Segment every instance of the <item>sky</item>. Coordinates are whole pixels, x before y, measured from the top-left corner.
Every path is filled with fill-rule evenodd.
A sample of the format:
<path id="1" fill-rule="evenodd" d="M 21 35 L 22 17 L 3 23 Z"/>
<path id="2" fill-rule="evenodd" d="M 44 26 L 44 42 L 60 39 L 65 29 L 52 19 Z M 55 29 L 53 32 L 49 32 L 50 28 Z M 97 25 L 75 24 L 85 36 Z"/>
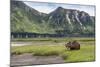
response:
<path id="1" fill-rule="evenodd" d="M 25 3 L 25 4 L 39 11 L 40 12 L 47 13 L 47 14 L 55 10 L 56 8 L 61 7 L 65 8 L 66 9 L 77 9 L 78 10 L 87 12 L 89 15 L 94 16 L 95 16 L 95 6 L 93 5 L 80 5 L 76 4 L 78 5 L 73 4 L 69 4 L 65 3 L 67 4 L 63 3 L 53 3 L 41 2 L 37 2 L 27 1 L 23 3 Z"/>

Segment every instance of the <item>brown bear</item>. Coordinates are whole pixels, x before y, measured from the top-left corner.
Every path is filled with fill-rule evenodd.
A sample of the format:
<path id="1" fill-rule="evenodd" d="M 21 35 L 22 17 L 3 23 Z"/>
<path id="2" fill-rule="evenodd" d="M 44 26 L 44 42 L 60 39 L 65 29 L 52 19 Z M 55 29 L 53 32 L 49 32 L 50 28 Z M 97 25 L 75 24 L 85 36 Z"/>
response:
<path id="1" fill-rule="evenodd" d="M 66 44 L 65 45 L 66 48 L 72 50 L 79 50 L 80 48 L 80 44 L 76 41 L 72 41 L 74 42 L 69 42 Z"/>

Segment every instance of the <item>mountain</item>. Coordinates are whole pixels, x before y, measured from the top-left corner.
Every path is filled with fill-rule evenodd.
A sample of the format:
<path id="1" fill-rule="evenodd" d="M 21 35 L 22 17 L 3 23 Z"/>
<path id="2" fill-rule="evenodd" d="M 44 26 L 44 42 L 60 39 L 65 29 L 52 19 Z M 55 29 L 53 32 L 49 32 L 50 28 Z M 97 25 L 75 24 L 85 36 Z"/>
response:
<path id="1" fill-rule="evenodd" d="M 36 33 L 40 33 L 44 34 L 42 33 L 55 34 L 94 34 L 95 32 L 95 17 L 93 16 L 91 16 L 87 13 L 86 12 L 73 9 L 67 9 L 60 7 L 59 7 L 55 10 L 48 14 L 44 13 L 42 13 L 27 5 L 24 2 L 20 1 L 11 1 L 11 32 L 23 32 Z"/>
<path id="2" fill-rule="evenodd" d="M 48 20 L 47 20 L 53 28 L 57 30 L 59 33 L 60 31 L 63 32 L 61 31 L 68 33 L 94 33 L 95 20 L 94 17 L 91 16 L 87 13 L 83 11 L 76 10 L 72 9 L 65 9 L 61 7 L 58 7 L 55 11 L 51 12 L 48 16 Z"/>

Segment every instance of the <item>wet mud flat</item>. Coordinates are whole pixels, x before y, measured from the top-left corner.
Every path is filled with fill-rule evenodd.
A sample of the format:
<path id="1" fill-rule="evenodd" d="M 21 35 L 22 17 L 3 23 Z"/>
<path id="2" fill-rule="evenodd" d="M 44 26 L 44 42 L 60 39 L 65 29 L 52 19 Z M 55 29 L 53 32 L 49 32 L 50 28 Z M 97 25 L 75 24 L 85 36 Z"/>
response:
<path id="1" fill-rule="evenodd" d="M 62 57 L 58 56 L 34 56 L 31 54 L 30 54 L 26 53 L 28 54 L 17 55 L 13 55 L 11 58 L 11 66 L 18 66 L 31 65 L 40 65 L 49 64 L 53 64 L 64 63 L 64 59 L 63 61 Z"/>

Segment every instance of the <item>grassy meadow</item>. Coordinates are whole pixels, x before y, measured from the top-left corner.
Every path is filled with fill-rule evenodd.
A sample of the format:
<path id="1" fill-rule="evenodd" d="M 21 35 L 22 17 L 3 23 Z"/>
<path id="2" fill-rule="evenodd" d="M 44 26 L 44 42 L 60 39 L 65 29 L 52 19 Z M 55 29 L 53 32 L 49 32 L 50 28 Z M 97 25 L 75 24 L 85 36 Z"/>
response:
<path id="1" fill-rule="evenodd" d="M 11 46 L 11 55 L 20 55 L 26 53 L 32 53 L 33 56 L 59 56 L 63 58 L 65 62 L 77 62 L 90 61 L 94 61 L 95 59 L 95 39 L 93 38 L 83 38 L 77 37 L 79 38 L 74 37 L 72 38 L 36 38 L 20 39 L 14 39 L 10 42 L 27 42 L 25 41 L 29 42 L 33 42 L 32 43 L 31 45 L 21 46 Z M 69 41 L 74 41 L 72 40 L 77 40 L 81 45 L 81 46 L 80 50 L 69 50 L 63 45 Z M 36 45 L 39 43 L 41 43 L 44 42 L 44 44 L 40 45 Z"/>

